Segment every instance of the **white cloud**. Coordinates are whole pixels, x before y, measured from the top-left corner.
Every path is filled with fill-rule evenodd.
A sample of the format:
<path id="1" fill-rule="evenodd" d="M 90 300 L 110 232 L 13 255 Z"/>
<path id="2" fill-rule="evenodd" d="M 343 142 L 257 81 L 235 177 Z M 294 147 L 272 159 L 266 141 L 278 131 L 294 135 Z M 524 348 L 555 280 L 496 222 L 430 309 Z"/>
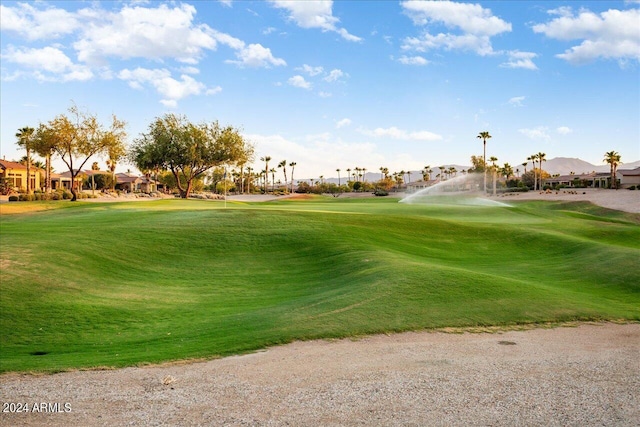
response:
<path id="1" fill-rule="evenodd" d="M 171 8 L 164 4 L 156 8 L 126 6 L 114 13 L 102 11 L 103 17 L 86 26 L 80 40 L 74 43 L 74 47 L 77 51 L 79 60 L 90 64 L 103 63 L 108 56 L 126 59 L 138 57 L 157 60 L 164 58 L 173 58 L 185 63 L 195 64 L 201 59 L 203 49 L 216 49 L 216 40 L 213 36 L 214 32 L 206 25 L 194 25 L 193 22 L 196 11 L 195 7 L 185 4 Z"/>
<path id="2" fill-rule="evenodd" d="M 444 24 L 448 28 L 457 30 L 461 34 L 449 33 L 440 33 L 436 35 L 430 34 L 427 30 L 421 37 L 406 38 L 402 48 L 407 50 L 411 49 L 419 51 L 425 51 L 433 49 L 460 50 L 468 50 L 473 51 L 480 55 L 487 55 L 494 54 L 490 39 L 494 36 L 502 33 L 511 31 L 511 24 L 493 15 L 490 9 L 486 9 L 478 4 L 464 3 L 459 3 L 448 1 L 412 1 L 403 1 L 401 5 L 405 13 L 411 18 L 415 25 L 424 26 L 436 23 Z"/>
<path id="3" fill-rule="evenodd" d="M 566 135 L 571 133 L 574 131 L 570 128 L 565 126 L 561 126 L 556 129 L 557 133 L 561 134 L 562 135 Z"/>
<path id="4" fill-rule="evenodd" d="M 306 81 L 303 76 L 297 75 L 294 76 L 288 79 L 288 83 L 292 86 L 309 90 L 313 87 L 311 83 Z"/>
<path id="5" fill-rule="evenodd" d="M 313 67 L 307 64 L 305 64 L 301 67 L 297 67 L 296 70 L 304 72 L 310 76 L 315 76 L 319 74 L 323 73 L 324 69 L 322 66 L 319 66 Z"/>
<path id="6" fill-rule="evenodd" d="M 80 25 L 76 16 L 72 13 L 53 7 L 48 7 L 45 9 L 38 9 L 26 3 L 20 3 L 13 7 L 0 5 L 0 28 L 4 31 L 11 31 L 16 32 L 28 40 L 36 40 L 58 38 L 74 32 Z"/>
<path id="7" fill-rule="evenodd" d="M 180 70 L 182 73 L 189 74 L 199 74 L 200 72 L 200 70 L 198 68 L 190 66 L 184 66 L 186 67 L 181 67 Z"/>
<path id="8" fill-rule="evenodd" d="M 282 59 L 273 56 L 270 49 L 264 47 L 260 44 L 251 44 L 237 52 L 236 55 L 239 59 L 238 61 L 229 60 L 225 62 L 236 64 L 242 67 L 251 67 L 255 68 L 260 67 L 264 67 L 268 68 L 271 66 L 285 66 L 286 62 Z"/>
<path id="9" fill-rule="evenodd" d="M 349 118 L 345 118 L 340 120 L 336 123 L 336 128 L 339 128 L 337 129 L 344 127 L 349 126 L 352 122 Z"/>
<path id="10" fill-rule="evenodd" d="M 344 77 L 348 77 L 348 74 L 344 73 L 342 70 L 338 69 L 334 69 L 330 71 L 328 75 L 322 79 L 328 82 L 334 82 L 339 80 Z"/>
<path id="11" fill-rule="evenodd" d="M 509 57 L 508 61 L 500 65 L 501 67 L 510 68 L 519 68 L 531 70 L 537 70 L 538 68 L 532 60 L 538 56 L 536 53 L 530 52 L 523 52 L 515 50 L 516 51 L 508 51 L 507 54 Z"/>
<path id="12" fill-rule="evenodd" d="M 513 106 L 519 107 L 523 106 L 522 102 L 525 100 L 525 96 L 519 96 L 517 97 L 513 97 L 508 100 L 508 103 L 512 105 Z"/>
<path id="13" fill-rule="evenodd" d="M 378 128 L 371 130 L 361 128 L 357 130 L 364 135 L 380 138 L 388 138 L 402 140 L 427 141 L 438 141 L 443 139 L 442 136 L 428 131 L 407 132 L 406 130 L 403 130 L 396 127 L 392 127 L 388 128 Z"/>
<path id="14" fill-rule="evenodd" d="M 184 74 L 180 75 L 180 81 L 173 78 L 170 71 L 166 69 L 147 69 L 139 67 L 133 70 L 125 69 L 118 74 L 118 78 L 128 82 L 129 86 L 135 89 L 141 89 L 148 84 L 155 88 L 158 93 L 165 98 L 160 101 L 164 106 L 175 108 L 179 100 L 192 95 L 199 95 L 203 93 L 207 95 L 212 95 L 221 91 L 221 87 L 212 88 L 208 88 L 202 83 L 197 81 L 191 76 Z"/>
<path id="15" fill-rule="evenodd" d="M 581 44 L 573 47 L 555 56 L 574 64 L 583 64 L 598 59 L 616 59 L 622 62 L 629 60 L 640 61 L 640 9 L 619 10 L 613 9 L 597 14 L 588 10 L 581 10 L 578 14 L 574 14 L 569 8 L 550 10 L 550 14 L 561 15 L 546 23 L 532 26 L 534 32 L 543 34 L 550 38 L 564 41 L 577 40 L 583 40 Z"/>
<path id="16" fill-rule="evenodd" d="M 322 98 L 328 98 L 332 97 L 332 94 L 328 92 L 320 91 L 319 93 L 318 91 L 318 96 Z"/>
<path id="17" fill-rule="evenodd" d="M 85 66 L 73 63 L 69 57 L 58 48 L 50 47 L 45 47 L 40 49 L 32 48 L 16 49 L 10 45 L 1 56 L 5 60 L 33 70 L 34 70 L 34 75 L 38 80 L 55 81 L 68 81 L 77 80 L 82 81 L 91 79 L 94 75 L 89 68 Z"/>
<path id="18" fill-rule="evenodd" d="M 550 140 L 550 136 L 548 133 L 548 127 L 540 126 L 532 129 L 525 128 L 517 130 L 527 137 L 532 140 L 542 140 L 546 141 Z"/>
<path id="19" fill-rule="evenodd" d="M 416 56 L 408 57 L 403 55 L 399 59 L 398 57 L 398 62 L 399 62 L 406 65 L 416 65 L 423 66 L 428 64 L 431 62 L 420 56 Z"/>
<path id="20" fill-rule="evenodd" d="M 347 41 L 361 41 L 361 38 L 353 35 L 343 28 L 338 28 L 339 19 L 333 16 L 332 9 L 333 1 L 329 0 L 303 1 L 275 0 L 270 0 L 274 7 L 289 11 L 289 19 L 293 20 L 299 27 L 307 29 L 316 28 L 326 31 L 336 32 Z"/>

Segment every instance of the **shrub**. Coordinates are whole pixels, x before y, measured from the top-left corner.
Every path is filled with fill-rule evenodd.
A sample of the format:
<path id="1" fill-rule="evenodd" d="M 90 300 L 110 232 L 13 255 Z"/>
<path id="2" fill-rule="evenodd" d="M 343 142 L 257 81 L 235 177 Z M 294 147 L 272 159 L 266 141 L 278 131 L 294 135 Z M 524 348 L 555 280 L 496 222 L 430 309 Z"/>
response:
<path id="1" fill-rule="evenodd" d="M 19 197 L 16 195 L 11 195 L 10 197 L 9 195 L 8 201 L 11 202 L 15 201 L 19 201 Z"/>
<path id="2" fill-rule="evenodd" d="M 637 187 L 634 185 L 633 185 L 629 187 L 629 190 L 636 190 Z"/>
<path id="3" fill-rule="evenodd" d="M 21 194 L 18 196 L 18 200 L 21 201 L 32 201 L 36 200 L 35 197 L 35 195 L 31 194 Z"/>
<path id="4" fill-rule="evenodd" d="M 385 189 L 378 188 L 372 193 L 376 196 L 386 196 L 389 194 L 388 191 L 384 190 Z"/>

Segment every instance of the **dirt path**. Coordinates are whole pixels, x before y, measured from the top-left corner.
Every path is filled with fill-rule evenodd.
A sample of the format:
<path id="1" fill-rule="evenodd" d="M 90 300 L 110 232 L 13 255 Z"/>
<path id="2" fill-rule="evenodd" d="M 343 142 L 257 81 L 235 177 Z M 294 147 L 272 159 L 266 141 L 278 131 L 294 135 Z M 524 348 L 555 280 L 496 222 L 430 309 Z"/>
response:
<path id="1" fill-rule="evenodd" d="M 463 425 L 537 425 L 578 426 L 601 425 L 632 426 L 640 420 L 640 324 L 588 324 L 580 326 L 489 334 L 406 333 L 389 336 L 374 336 L 357 340 L 299 342 L 258 353 L 206 362 L 104 371 L 78 371 L 46 376 L 0 375 L 0 392 L 3 404 L 26 402 L 31 413 L 1 413 L 0 422 L 2 426 L 223 425 L 325 425 L 419 425 L 440 426 Z M 58 405 L 59 413 L 33 413 L 33 403 Z"/>

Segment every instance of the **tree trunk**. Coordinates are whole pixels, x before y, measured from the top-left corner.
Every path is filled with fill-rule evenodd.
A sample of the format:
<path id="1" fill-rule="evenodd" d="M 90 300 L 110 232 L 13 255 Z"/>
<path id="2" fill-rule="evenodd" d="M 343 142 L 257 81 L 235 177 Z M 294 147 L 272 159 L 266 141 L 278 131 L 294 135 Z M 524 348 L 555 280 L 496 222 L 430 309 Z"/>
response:
<path id="1" fill-rule="evenodd" d="M 486 194 L 486 145 L 486 139 L 483 139 L 483 194 Z M 442 172 L 441 170 L 441 174 L 442 176 Z"/>
<path id="2" fill-rule="evenodd" d="M 27 170 L 27 177 L 26 188 L 27 194 L 31 194 L 31 185 L 30 166 L 31 162 L 30 155 L 30 151 L 28 147 L 27 148 L 26 152 L 27 154 L 27 166 L 26 164 Z"/>
<path id="3" fill-rule="evenodd" d="M 185 191 L 184 190 L 184 194 L 183 198 L 188 199 L 189 196 L 192 190 L 193 182 L 193 181 L 191 178 L 187 183 L 187 187 Z"/>
<path id="4" fill-rule="evenodd" d="M 294 169 L 292 166 L 291 175 L 291 193 L 295 192 L 294 191 Z"/>
<path id="5" fill-rule="evenodd" d="M 493 174 L 493 196 L 495 197 L 497 193 L 496 190 L 496 182 L 497 174 L 495 169 L 494 167 Z"/>
<path id="6" fill-rule="evenodd" d="M 51 170 L 51 155 L 49 152 L 46 157 L 46 179 L 45 177 L 46 183 L 46 189 L 47 193 L 51 193 L 52 189 Z"/>
<path id="7" fill-rule="evenodd" d="M 75 184 L 76 179 L 76 175 L 72 175 L 70 189 L 72 194 L 72 198 L 70 201 L 72 202 L 77 201 L 77 197 L 76 182 Z"/>

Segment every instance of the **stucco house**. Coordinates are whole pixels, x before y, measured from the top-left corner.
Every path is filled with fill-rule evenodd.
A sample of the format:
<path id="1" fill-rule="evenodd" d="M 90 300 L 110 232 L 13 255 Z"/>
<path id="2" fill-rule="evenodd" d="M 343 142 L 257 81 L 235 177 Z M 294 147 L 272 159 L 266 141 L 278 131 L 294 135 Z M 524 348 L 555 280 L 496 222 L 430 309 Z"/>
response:
<path id="1" fill-rule="evenodd" d="M 26 191 L 27 181 L 27 170 L 26 166 L 19 163 L 5 160 L 0 160 L 0 176 L 7 184 L 7 186 L 15 191 Z M 37 167 L 33 166 L 30 169 L 30 187 L 32 191 L 41 190 L 41 175 L 40 171 Z"/>
<path id="2" fill-rule="evenodd" d="M 616 171 L 621 175 L 620 184 L 620 188 L 628 188 L 632 186 L 640 187 L 640 167 L 633 169 L 624 169 Z"/>

